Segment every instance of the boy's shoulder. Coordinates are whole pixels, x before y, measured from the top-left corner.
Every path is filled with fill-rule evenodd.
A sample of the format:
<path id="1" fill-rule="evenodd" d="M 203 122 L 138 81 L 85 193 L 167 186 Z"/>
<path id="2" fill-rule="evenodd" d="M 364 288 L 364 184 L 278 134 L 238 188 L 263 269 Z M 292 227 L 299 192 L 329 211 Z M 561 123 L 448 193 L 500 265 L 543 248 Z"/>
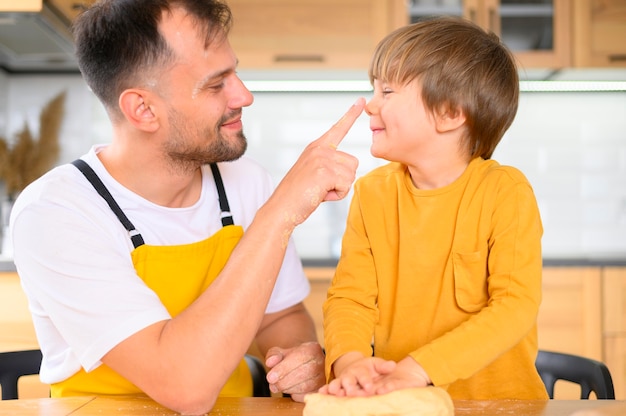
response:
<path id="1" fill-rule="evenodd" d="M 355 191 L 360 194 L 364 192 L 368 194 L 374 193 L 377 194 L 384 194 L 390 190 L 398 188 L 403 181 L 406 169 L 406 165 L 395 162 L 391 162 L 375 168 L 358 178 L 354 184 Z"/>
<path id="2" fill-rule="evenodd" d="M 528 182 L 528 180 L 521 170 L 515 167 L 507 165 L 503 165 L 492 159 L 481 160 L 480 161 L 475 169 L 480 172 L 482 177 L 486 179 L 501 180 L 505 180 L 507 179 L 513 182 Z"/>

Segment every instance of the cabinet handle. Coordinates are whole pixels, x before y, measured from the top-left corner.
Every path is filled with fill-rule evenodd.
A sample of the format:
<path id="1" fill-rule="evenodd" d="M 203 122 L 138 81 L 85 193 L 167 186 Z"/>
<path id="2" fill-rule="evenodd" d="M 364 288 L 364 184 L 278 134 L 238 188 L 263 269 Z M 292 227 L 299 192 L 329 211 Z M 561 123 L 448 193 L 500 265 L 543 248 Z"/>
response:
<path id="1" fill-rule="evenodd" d="M 468 8 L 466 14 L 469 20 L 475 23 L 479 23 L 477 21 L 477 14 L 476 9 L 472 8 Z"/>
<path id="2" fill-rule="evenodd" d="M 500 32 L 499 11 L 494 8 L 489 8 L 488 13 L 488 25 L 489 25 L 488 29 L 499 36 L 501 36 Z"/>
<path id="3" fill-rule="evenodd" d="M 626 61 L 626 54 L 612 54 L 610 55 L 609 56 L 609 61 L 612 62 L 617 62 Z"/>
<path id="4" fill-rule="evenodd" d="M 274 62 L 278 63 L 283 62 L 314 62 L 323 63 L 325 60 L 323 55 L 296 55 L 286 54 L 284 55 L 276 55 L 274 58 Z"/>

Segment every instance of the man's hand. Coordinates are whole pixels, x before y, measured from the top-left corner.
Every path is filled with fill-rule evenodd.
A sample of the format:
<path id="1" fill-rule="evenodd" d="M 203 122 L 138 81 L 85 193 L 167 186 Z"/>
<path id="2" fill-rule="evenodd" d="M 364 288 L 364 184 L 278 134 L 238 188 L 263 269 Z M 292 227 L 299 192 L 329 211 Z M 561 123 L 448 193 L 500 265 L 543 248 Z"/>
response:
<path id="1" fill-rule="evenodd" d="M 343 117 L 320 138 L 310 143 L 304 150 L 297 161 L 287 173 L 268 202 L 272 202 L 281 210 L 283 219 L 288 227 L 287 233 L 290 233 L 293 228 L 303 222 L 317 207 L 322 201 L 333 201 L 342 199 L 348 194 L 355 179 L 359 159 L 336 149 L 363 110 L 365 103 L 364 98 L 359 98 Z"/>
<path id="2" fill-rule="evenodd" d="M 292 348 L 286 349 L 275 347 L 270 348 L 266 355 L 266 359 L 265 364 L 270 370 L 267 375 L 267 379 L 270 385 L 270 390 L 274 393 L 280 392 L 290 394 L 293 400 L 302 402 L 305 394 L 315 392 L 325 383 L 324 370 L 324 355 L 321 346 L 316 342 L 308 342 Z"/>

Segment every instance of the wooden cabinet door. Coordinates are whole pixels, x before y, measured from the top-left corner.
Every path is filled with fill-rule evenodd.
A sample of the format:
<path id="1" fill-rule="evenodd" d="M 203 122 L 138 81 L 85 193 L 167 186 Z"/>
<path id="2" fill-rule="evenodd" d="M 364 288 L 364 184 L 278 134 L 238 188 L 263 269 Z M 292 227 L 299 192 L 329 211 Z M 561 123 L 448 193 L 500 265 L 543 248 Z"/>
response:
<path id="1" fill-rule="evenodd" d="M 546 267 L 543 271 L 543 296 L 538 319 L 539 343 L 539 348 L 543 349 L 580 355 L 595 359 L 602 360 L 602 327 L 601 292 L 601 272 L 599 267 Z"/>
<path id="2" fill-rule="evenodd" d="M 38 345 L 26 297 L 22 289 L 18 275 L 14 272 L 0 272 L 0 351 L 11 351 L 16 350 L 38 348 Z"/>
<path id="3" fill-rule="evenodd" d="M 13 351 L 27 349 L 36 349 L 40 346 L 37 341 L 27 300 L 20 283 L 17 273 L 13 272 L 0 272 L 0 351 Z M 38 375 L 20 377 L 18 385 L 19 398 L 36 398 L 49 396 L 49 386 L 40 382 Z"/>
<path id="4" fill-rule="evenodd" d="M 304 303 L 314 322 L 319 343 L 324 347 L 323 314 L 322 308 L 327 296 L 327 292 L 333 278 L 335 269 L 331 267 L 309 267 L 304 269 L 311 286 L 311 291 Z"/>
<path id="5" fill-rule="evenodd" d="M 604 361 L 611 373 L 613 379 L 616 396 L 616 399 L 626 399 L 626 267 L 608 267 L 603 269 L 603 313 L 604 335 Z"/>
<path id="6" fill-rule="evenodd" d="M 575 0 L 574 5 L 573 57 L 575 67 L 626 67 L 626 0 Z"/>
<path id="7" fill-rule="evenodd" d="M 416 5 L 411 7 L 412 20 L 421 17 L 439 14 L 460 14 L 482 27 L 499 35 L 503 41 L 514 53 L 522 70 L 526 68 L 562 68 L 571 65 L 570 31 L 571 27 L 571 5 L 570 0 L 543 0 L 539 1 L 509 0 L 458 0 L 441 2 L 438 7 Z"/>
<path id="8" fill-rule="evenodd" d="M 393 29 L 406 24 L 407 16 L 406 7 L 403 0 L 232 0 L 228 2 L 233 12 L 234 24 L 230 37 L 230 41 L 239 60 L 240 68 L 304 69 L 333 68 L 366 70 L 376 44 Z"/>
<path id="9" fill-rule="evenodd" d="M 571 65 L 570 33 L 571 27 L 571 4 L 569 0 L 519 1 L 483 0 L 483 6 L 479 15 L 481 25 L 499 35 L 514 53 L 522 70 L 526 68 L 563 68 Z"/>
<path id="10" fill-rule="evenodd" d="M 43 1 L 49 5 L 69 22 L 73 21 L 76 17 L 79 14 L 93 4 L 96 0 L 45 0 Z"/>
<path id="11" fill-rule="evenodd" d="M 543 272 L 543 297 L 538 318 L 539 349 L 580 355 L 602 361 L 602 318 L 600 298 L 601 294 L 601 273 L 600 268 L 596 267 L 585 268 L 581 267 L 544 267 Z M 560 380 L 555 385 L 555 399 L 575 400 L 580 398 L 580 387 L 572 383 Z"/>

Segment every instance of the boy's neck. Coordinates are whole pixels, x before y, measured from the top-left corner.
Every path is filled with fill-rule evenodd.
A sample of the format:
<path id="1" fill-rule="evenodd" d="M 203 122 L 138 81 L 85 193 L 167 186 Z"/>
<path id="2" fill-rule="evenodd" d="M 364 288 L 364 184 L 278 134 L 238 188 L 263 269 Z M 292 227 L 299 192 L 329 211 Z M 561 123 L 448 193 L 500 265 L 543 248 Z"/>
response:
<path id="1" fill-rule="evenodd" d="M 416 188 L 424 190 L 431 190 L 441 188 L 449 185 L 458 179 L 466 169 L 470 161 L 469 157 L 460 157 L 454 158 L 447 157 L 443 158 L 430 158 L 417 164 L 407 165 L 413 183 Z"/>

